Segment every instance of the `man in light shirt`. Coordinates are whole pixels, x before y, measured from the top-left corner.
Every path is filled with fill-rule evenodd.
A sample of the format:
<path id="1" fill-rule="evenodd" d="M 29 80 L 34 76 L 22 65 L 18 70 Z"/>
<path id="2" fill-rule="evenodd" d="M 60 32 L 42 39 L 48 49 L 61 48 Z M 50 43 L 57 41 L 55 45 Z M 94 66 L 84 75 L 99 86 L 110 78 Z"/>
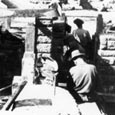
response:
<path id="1" fill-rule="evenodd" d="M 91 64 L 88 64 L 85 60 L 85 55 L 84 51 L 83 53 L 78 50 L 74 50 L 71 55 L 72 57 L 72 59 L 75 65 L 72 67 L 71 67 L 69 71 L 73 81 L 74 85 L 73 87 L 76 93 L 79 93 L 77 94 L 81 97 L 82 101 L 91 101 L 89 100 L 93 97 L 91 97 L 94 93 L 96 89 L 97 75 L 97 71 L 95 66 Z"/>

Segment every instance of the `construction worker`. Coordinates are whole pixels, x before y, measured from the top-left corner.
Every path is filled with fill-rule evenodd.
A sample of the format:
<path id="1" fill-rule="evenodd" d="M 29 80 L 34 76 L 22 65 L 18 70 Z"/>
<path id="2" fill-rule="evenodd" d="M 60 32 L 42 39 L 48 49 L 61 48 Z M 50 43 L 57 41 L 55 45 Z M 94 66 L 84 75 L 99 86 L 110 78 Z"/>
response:
<path id="1" fill-rule="evenodd" d="M 82 100 L 83 101 L 89 101 L 93 99 L 92 96 L 94 93 L 96 88 L 97 76 L 97 71 L 95 66 L 91 64 L 88 64 L 85 60 L 85 53 L 80 51 L 81 50 L 74 50 L 74 52 L 73 50 L 71 54 L 72 58 L 73 63 L 74 61 L 74 66 L 70 68 L 69 73 L 70 71 L 70 75 L 73 81 L 74 86 L 73 84 L 74 91 L 79 95 L 79 96 Z"/>
<path id="2" fill-rule="evenodd" d="M 84 50 L 86 54 L 88 60 L 89 58 L 90 60 L 90 55 L 92 55 L 91 52 L 91 38 L 88 30 L 83 29 L 83 27 L 84 21 L 78 18 L 76 19 L 72 22 L 75 22 L 73 23 L 77 25 L 77 29 L 73 30 L 72 34 L 73 34 L 74 37 L 79 43 Z"/>
<path id="3" fill-rule="evenodd" d="M 91 108 L 93 106 L 92 103 L 95 103 L 95 107 L 98 108 L 98 111 L 96 111 L 96 115 L 107 115 L 107 113 L 105 109 L 105 103 L 102 97 L 100 97 L 97 93 L 100 89 L 100 91 L 103 90 L 101 84 L 100 85 L 101 81 L 99 80 L 101 80 L 98 75 L 97 70 L 95 66 L 96 65 L 90 64 L 88 64 L 86 60 L 86 56 L 85 53 L 80 50 L 77 49 L 73 51 L 72 51 L 71 55 L 73 63 L 74 61 L 74 66 L 70 68 L 69 72 L 70 74 L 69 78 L 68 76 L 69 81 L 68 79 L 69 90 L 70 92 L 73 96 L 78 104 L 80 103 L 84 103 L 85 101 L 85 105 L 88 101 L 88 103 L 91 102 L 90 104 Z M 91 114 L 90 112 L 92 111 L 89 111 L 89 114 Z"/>

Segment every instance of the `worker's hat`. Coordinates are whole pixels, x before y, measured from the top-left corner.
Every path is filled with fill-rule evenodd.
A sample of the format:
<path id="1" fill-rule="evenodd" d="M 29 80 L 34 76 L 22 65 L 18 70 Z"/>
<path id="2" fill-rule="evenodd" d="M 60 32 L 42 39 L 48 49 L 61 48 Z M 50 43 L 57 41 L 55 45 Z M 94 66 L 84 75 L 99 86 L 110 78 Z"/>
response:
<path id="1" fill-rule="evenodd" d="M 77 49 L 77 50 L 72 51 L 71 56 L 73 61 L 74 60 L 78 58 L 78 57 L 85 56 L 85 52 L 81 51 Z"/>
<path id="2" fill-rule="evenodd" d="M 84 21 L 78 18 L 73 21 L 76 25 L 81 25 L 85 22 Z"/>

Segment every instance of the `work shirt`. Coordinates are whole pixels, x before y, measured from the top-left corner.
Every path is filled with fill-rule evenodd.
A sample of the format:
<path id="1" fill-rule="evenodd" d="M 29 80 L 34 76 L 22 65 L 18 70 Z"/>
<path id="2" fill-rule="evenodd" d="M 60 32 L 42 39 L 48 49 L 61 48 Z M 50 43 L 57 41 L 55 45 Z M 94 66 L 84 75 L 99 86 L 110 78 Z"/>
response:
<path id="1" fill-rule="evenodd" d="M 86 53 L 87 59 L 91 60 L 89 59 L 91 59 L 93 54 L 91 53 L 93 53 L 92 50 L 92 43 L 90 35 L 88 31 L 83 29 L 79 29 L 79 28 L 75 30 L 73 30 L 73 33 L 72 33 L 74 37 L 79 43 L 80 49 Z"/>
<path id="2" fill-rule="evenodd" d="M 90 64 L 81 64 L 83 65 L 73 66 L 70 70 L 70 74 L 72 77 L 73 81 L 75 84 L 74 88 L 77 93 L 89 93 L 93 90 L 94 90 L 96 82 L 97 71 L 96 70 L 95 66 Z"/>
<path id="3" fill-rule="evenodd" d="M 91 39 L 90 35 L 88 31 L 83 29 L 75 29 L 75 31 L 74 29 L 72 33 L 76 40 L 80 43 L 82 43 L 80 44 L 84 47 L 86 47 L 86 46 L 91 40 Z"/>

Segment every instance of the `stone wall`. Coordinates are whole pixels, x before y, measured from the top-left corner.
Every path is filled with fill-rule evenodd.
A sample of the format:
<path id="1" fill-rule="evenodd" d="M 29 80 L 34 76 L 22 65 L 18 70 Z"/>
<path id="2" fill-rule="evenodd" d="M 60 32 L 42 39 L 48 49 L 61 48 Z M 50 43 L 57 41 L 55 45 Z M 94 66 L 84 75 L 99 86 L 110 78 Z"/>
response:
<path id="1" fill-rule="evenodd" d="M 0 69 L 0 89 L 10 85 L 12 84 L 13 76 L 16 75 L 21 75 L 21 59 L 23 54 L 24 48 L 24 44 L 22 39 L 21 39 L 22 37 L 17 35 L 15 30 L 15 33 L 14 33 L 6 23 L 3 23 L 3 24 L 0 29 L 0 66 L 1 64 Z M 11 88 L 12 87 L 8 88 L 0 92 L 0 95 L 10 95 L 11 93 Z M 7 21 L 9 20 L 5 20 L 5 22 Z"/>
<path id="2" fill-rule="evenodd" d="M 48 56 L 48 57 L 50 56 L 57 61 L 59 68 L 59 75 L 58 75 L 60 78 L 63 68 L 62 70 L 63 66 L 63 50 L 65 33 L 65 19 L 63 17 L 59 17 L 55 20 L 51 19 L 53 18 L 49 18 L 45 17 L 45 18 L 40 17 L 42 18 L 37 17 L 36 20 L 36 25 L 35 29 L 36 27 L 35 34 L 35 51 L 36 59 L 39 59 L 41 55 L 42 56 Z M 63 78 L 62 76 L 61 81 Z"/>
<path id="3" fill-rule="evenodd" d="M 97 54 L 98 52 L 97 59 L 96 63 L 100 78 L 102 79 L 102 84 L 104 89 L 104 93 L 108 93 L 112 94 L 110 93 L 114 94 L 115 90 L 115 85 L 114 80 L 115 82 L 115 76 L 114 78 L 115 74 L 115 33 L 108 33 L 104 34 L 100 34 L 99 39 L 99 48 Z"/>

